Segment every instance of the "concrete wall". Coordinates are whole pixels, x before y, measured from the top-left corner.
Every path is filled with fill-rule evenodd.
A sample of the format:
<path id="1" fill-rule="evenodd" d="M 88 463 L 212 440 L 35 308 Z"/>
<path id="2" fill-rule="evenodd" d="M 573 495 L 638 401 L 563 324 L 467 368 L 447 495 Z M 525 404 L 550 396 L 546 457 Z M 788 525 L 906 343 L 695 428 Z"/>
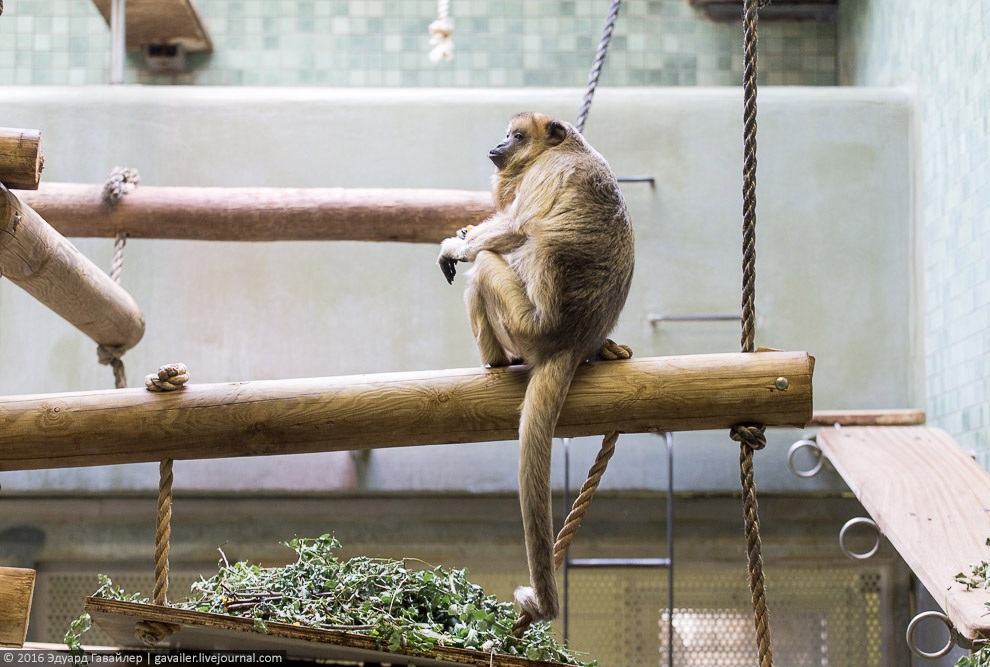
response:
<path id="1" fill-rule="evenodd" d="M 100 182 L 114 164 L 137 167 L 147 185 L 355 186 L 486 188 L 491 167 L 484 153 L 498 140 L 511 113 L 537 108 L 571 118 L 580 95 L 577 90 L 400 90 L 0 87 L 0 115 L 5 125 L 42 128 L 47 156 L 46 180 Z M 815 354 L 817 408 L 915 407 L 921 404 L 916 330 L 908 95 L 896 89 L 763 88 L 760 99 L 758 344 Z M 125 357 L 132 384 L 164 362 L 184 361 L 198 382 L 460 367 L 477 364 L 458 285 L 449 287 L 434 264 L 435 245 L 333 243 L 249 244 L 134 240 L 127 245 L 123 283 L 143 307 L 149 327 L 143 342 Z M 604 89 L 598 94 L 586 134 L 621 176 L 655 176 L 658 187 L 629 183 L 624 189 L 637 231 L 637 274 L 616 336 L 642 356 L 738 350 L 738 326 L 731 322 L 649 325 L 649 313 L 706 315 L 739 312 L 741 100 L 731 89 Z M 511 442 L 374 451 L 367 463 L 355 462 L 348 453 L 176 464 L 177 488 L 212 490 L 399 490 L 508 491 L 515 488 L 516 444 Z M 14 286 L 0 282 L 0 395 L 112 387 L 110 370 L 96 363 L 95 345 Z M 737 483 L 736 446 L 724 432 L 677 435 L 677 488 L 684 490 L 735 490 Z M 4 491 L 150 489 L 157 483 L 154 465 L 0 474 Z M 663 489 L 666 477 L 662 441 L 653 436 L 625 436 L 604 485 L 614 489 Z M 785 472 L 784 451 L 800 432 L 778 431 L 758 460 L 758 485 L 768 491 L 842 489 L 835 475 L 800 481 Z M 78 246 L 101 266 L 109 266 L 112 240 L 78 240 Z M 579 479 L 598 446 L 586 438 L 575 443 L 574 476 Z M 554 465 L 555 485 L 563 479 L 559 456 Z"/>

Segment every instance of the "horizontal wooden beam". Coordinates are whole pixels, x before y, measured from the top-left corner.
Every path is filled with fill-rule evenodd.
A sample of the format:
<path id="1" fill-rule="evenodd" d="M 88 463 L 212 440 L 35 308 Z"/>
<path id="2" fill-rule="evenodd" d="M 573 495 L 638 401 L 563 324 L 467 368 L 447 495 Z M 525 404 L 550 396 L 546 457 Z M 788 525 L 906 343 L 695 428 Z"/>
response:
<path id="1" fill-rule="evenodd" d="M 927 419 L 924 411 L 913 409 L 896 409 L 874 410 L 816 410 L 808 426 L 833 426 L 837 423 L 841 426 L 900 426 L 923 425 Z"/>
<path id="2" fill-rule="evenodd" d="M 122 230 L 132 238 L 178 239 L 224 241 L 279 241 L 306 240 L 391 241 L 418 243 L 437 243 L 468 224 L 477 224 L 493 213 L 492 196 L 486 191 L 401 189 L 156 187 L 142 185 L 121 199 L 112 210 L 102 201 L 102 186 L 61 183 L 43 183 L 37 192 L 18 193 L 21 198 L 67 237 L 113 237 Z"/>
<path id="3" fill-rule="evenodd" d="M 0 567 L 0 647 L 9 647 L 18 648 L 23 646 L 28 628 L 35 584 L 36 572 L 32 569 Z"/>
<path id="4" fill-rule="evenodd" d="M 467 369 L 322 378 L 192 385 L 166 394 L 134 389 L 0 397 L 0 471 L 73 467 L 180 459 L 201 459 L 516 439 L 520 406 L 528 377 L 526 366 L 499 369 Z M 639 432 L 726 429 L 743 421 L 801 428 L 811 418 L 813 358 L 801 351 L 649 358 L 584 364 L 576 375 L 557 426 L 557 436 L 586 436 L 614 431 Z M 786 390 L 777 389 L 779 377 L 787 378 Z"/>
<path id="5" fill-rule="evenodd" d="M 214 49 L 211 38 L 194 0 L 127 0 L 125 15 L 126 29 L 125 34 L 127 50 L 132 51 L 140 50 L 146 45 L 180 44 L 189 52 L 211 53 Z M 111 18 L 111 0 L 93 0 L 96 7 L 103 16 L 109 27 Z"/>
<path id="6" fill-rule="evenodd" d="M 40 130 L 22 129 L 0 127 L 0 182 L 10 188 L 33 190 L 38 188 L 44 164 L 44 158 Z"/>
<path id="7" fill-rule="evenodd" d="M 944 431 L 931 427 L 863 427 L 824 428 L 818 432 L 817 441 L 824 453 L 893 546 L 949 617 L 958 631 L 969 639 L 990 636 L 990 618 L 987 614 L 987 595 L 982 586 L 972 591 L 954 580 L 957 573 L 971 573 L 972 566 L 990 558 L 986 541 L 990 533 L 990 475 Z"/>
<path id="8" fill-rule="evenodd" d="M 0 185 L 0 274 L 26 291 L 99 344 L 131 348 L 142 339 L 145 325 L 141 311 L 131 296 L 47 223 L 41 216 Z"/>

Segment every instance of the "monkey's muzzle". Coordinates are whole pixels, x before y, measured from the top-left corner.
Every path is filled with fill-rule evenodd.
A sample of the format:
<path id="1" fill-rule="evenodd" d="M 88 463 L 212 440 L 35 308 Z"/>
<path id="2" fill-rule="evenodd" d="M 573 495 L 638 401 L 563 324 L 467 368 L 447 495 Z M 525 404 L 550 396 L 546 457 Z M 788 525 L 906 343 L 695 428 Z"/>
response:
<path id="1" fill-rule="evenodd" d="M 507 143 L 502 143 L 490 150 L 488 154 L 489 159 L 493 162 L 497 169 L 501 170 L 505 165 L 506 161 Z"/>

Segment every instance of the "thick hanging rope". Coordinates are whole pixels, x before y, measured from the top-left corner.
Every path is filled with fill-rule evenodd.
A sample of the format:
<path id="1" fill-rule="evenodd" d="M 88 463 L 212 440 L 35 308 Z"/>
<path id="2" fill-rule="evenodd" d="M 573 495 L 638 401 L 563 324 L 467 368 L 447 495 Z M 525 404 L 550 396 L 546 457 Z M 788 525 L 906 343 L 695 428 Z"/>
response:
<path id="1" fill-rule="evenodd" d="M 449 0 L 438 0 L 437 18 L 429 25 L 430 41 L 432 48 L 428 55 L 431 62 L 437 63 L 453 59 L 454 45 L 451 38 L 453 31 L 453 24 L 450 18 Z"/>
<path id="2" fill-rule="evenodd" d="M 747 353 L 755 351 L 755 263 L 756 259 L 755 238 L 756 223 L 757 111 L 757 45 L 758 9 L 766 4 L 766 0 L 745 0 L 744 17 L 744 157 L 743 180 L 743 228 L 741 351 Z M 749 573 L 760 667 L 772 667 L 773 663 L 768 610 L 766 600 L 757 498 L 754 479 L 753 452 L 766 446 L 765 427 L 760 424 L 745 424 L 732 427 L 729 437 L 740 443 L 740 476 L 743 502 Z"/>
<path id="3" fill-rule="evenodd" d="M 622 0 L 612 0 L 609 12 L 595 58 L 590 72 L 586 90 L 578 116 L 574 126 L 582 134 L 591 107 L 592 101 L 606 56 Z"/>
<path id="4" fill-rule="evenodd" d="M 124 195 L 134 190 L 139 182 L 140 178 L 137 170 L 123 167 L 115 167 L 107 177 L 102 194 L 103 201 L 111 208 L 115 206 Z M 128 349 L 122 346 L 98 345 L 97 350 L 97 356 L 99 364 L 111 366 L 114 375 L 115 387 L 119 389 L 127 387 L 125 368 L 121 358 Z M 114 252 L 109 275 L 116 283 L 120 284 L 123 265 L 123 255 L 127 236 L 125 232 L 117 232 L 115 239 Z"/>
<path id="5" fill-rule="evenodd" d="M 170 540 L 170 529 L 173 475 L 172 471 L 173 463 L 172 459 L 166 459 L 160 462 L 160 473 L 155 542 L 155 578 L 153 590 L 153 601 L 155 605 L 167 606 Z M 180 390 L 190 377 L 184 364 L 178 363 L 161 366 L 157 373 L 147 375 L 145 379 L 146 387 L 149 391 L 160 392 Z M 136 638 L 149 646 L 155 646 L 166 637 L 177 631 L 179 627 L 171 624 L 146 621 L 136 623 L 134 633 Z"/>

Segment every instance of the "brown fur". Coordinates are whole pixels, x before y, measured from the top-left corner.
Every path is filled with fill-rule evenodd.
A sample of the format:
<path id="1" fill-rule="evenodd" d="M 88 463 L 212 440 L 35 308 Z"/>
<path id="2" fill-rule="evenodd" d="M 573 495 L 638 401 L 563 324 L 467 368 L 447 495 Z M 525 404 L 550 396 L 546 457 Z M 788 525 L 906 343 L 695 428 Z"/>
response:
<path id="1" fill-rule="evenodd" d="M 621 192 L 607 163 L 572 126 L 545 114 L 529 113 L 513 117 L 505 140 L 489 154 L 498 169 L 492 181 L 497 212 L 489 220 L 467 232 L 464 238 L 445 239 L 438 262 L 452 281 L 456 261 L 473 262 L 465 294 L 470 322 L 484 365 L 500 366 L 524 359 L 532 368 L 520 418 L 520 496 L 532 588 L 519 587 L 515 600 L 536 620 L 554 619 L 559 610 L 552 550 L 554 540 L 551 505 L 550 470 L 552 435 L 577 365 L 596 354 L 615 325 L 628 293 L 634 262 L 633 231 Z"/>

